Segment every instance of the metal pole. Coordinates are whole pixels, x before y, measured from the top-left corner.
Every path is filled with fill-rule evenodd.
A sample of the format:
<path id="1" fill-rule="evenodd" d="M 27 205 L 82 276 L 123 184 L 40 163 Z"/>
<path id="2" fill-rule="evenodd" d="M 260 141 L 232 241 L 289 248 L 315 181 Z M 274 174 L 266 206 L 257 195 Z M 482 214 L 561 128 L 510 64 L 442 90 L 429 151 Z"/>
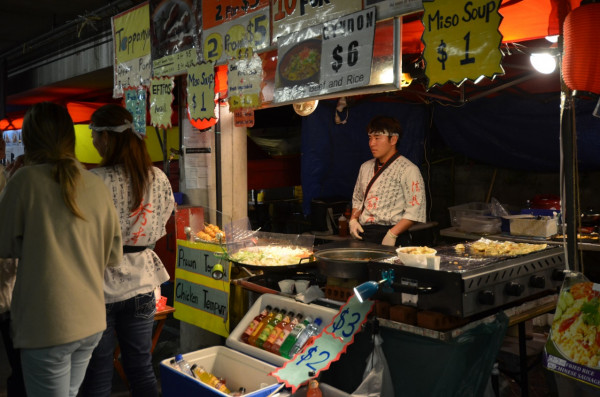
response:
<path id="1" fill-rule="evenodd" d="M 563 215 L 563 222 L 566 222 L 567 258 L 567 263 L 570 270 L 576 271 L 580 271 L 580 260 L 577 242 L 578 213 L 576 196 L 578 191 L 577 157 L 575 154 L 577 149 L 575 125 L 575 111 L 574 100 L 571 91 L 562 83 L 563 87 L 561 97 L 561 120 L 560 133 L 562 156 L 562 171 L 563 177 L 561 181 L 563 185 L 562 209 Z"/>
<path id="2" fill-rule="evenodd" d="M 220 99 L 217 103 L 217 114 L 218 120 L 215 126 L 215 156 L 216 174 L 215 178 L 216 188 L 217 224 L 222 225 L 222 181 L 221 156 L 221 128 L 220 105 Z"/>

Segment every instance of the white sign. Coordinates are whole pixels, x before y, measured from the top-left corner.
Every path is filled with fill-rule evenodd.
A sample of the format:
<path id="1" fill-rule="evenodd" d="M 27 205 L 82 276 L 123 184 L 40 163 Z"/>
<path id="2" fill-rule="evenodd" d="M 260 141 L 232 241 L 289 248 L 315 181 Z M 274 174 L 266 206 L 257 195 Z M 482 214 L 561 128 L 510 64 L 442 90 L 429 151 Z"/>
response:
<path id="1" fill-rule="evenodd" d="M 124 90 L 128 87 L 149 86 L 152 75 L 151 58 L 150 54 L 142 57 L 116 64 L 115 69 L 113 96 L 115 98 L 121 98 L 124 94 Z"/>
<path id="2" fill-rule="evenodd" d="M 365 0 L 364 3 L 365 8 L 371 6 L 375 6 L 377 10 L 377 20 L 387 19 L 395 16 L 406 15 L 418 12 L 423 11 L 423 0 Z"/>
<path id="3" fill-rule="evenodd" d="M 287 102 L 299 99 L 352 89 L 370 84 L 370 79 L 376 16 L 374 7 L 342 17 L 278 38 L 278 59 L 274 98 L 275 103 Z"/>

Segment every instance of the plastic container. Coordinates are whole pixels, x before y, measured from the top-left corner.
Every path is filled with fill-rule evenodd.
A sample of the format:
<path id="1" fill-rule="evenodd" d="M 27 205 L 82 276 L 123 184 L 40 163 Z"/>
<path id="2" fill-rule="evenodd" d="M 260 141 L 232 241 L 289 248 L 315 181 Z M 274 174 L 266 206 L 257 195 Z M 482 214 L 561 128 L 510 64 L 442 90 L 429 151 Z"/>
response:
<path id="1" fill-rule="evenodd" d="M 183 355 L 184 359 L 189 363 L 201 366 L 207 371 L 218 377 L 225 377 L 229 390 L 237 390 L 241 387 L 245 388 L 247 392 L 244 396 L 261 397 L 266 397 L 279 386 L 277 379 L 268 375 L 277 367 L 223 346 L 216 346 Z M 229 395 L 208 385 L 189 375 L 185 374 L 169 365 L 169 358 L 162 361 L 160 365 L 162 397 L 196 396 L 200 397 L 211 396 L 223 396 L 228 397 Z"/>
<path id="2" fill-rule="evenodd" d="M 472 202 L 453 206 L 448 208 L 450 215 L 451 226 L 460 226 L 460 219 L 458 218 L 464 217 L 483 216 L 491 214 L 491 204 L 487 203 L 479 202 Z"/>
<path id="3" fill-rule="evenodd" d="M 459 219 L 459 224 L 457 227 L 459 230 L 470 233 L 481 234 L 496 234 L 501 232 L 501 226 L 502 222 L 500 218 L 493 217 L 487 216 L 460 216 Z"/>
<path id="4" fill-rule="evenodd" d="M 295 313 L 300 313 L 305 317 L 309 317 L 313 318 L 320 317 L 324 324 L 329 324 L 338 311 L 334 309 L 315 304 L 306 304 L 284 296 L 272 294 L 263 294 L 258 298 L 239 323 L 240 325 L 232 331 L 226 341 L 227 346 L 239 352 L 246 354 L 277 366 L 281 366 L 288 360 L 269 351 L 263 350 L 245 343 L 240 338 L 241 335 L 245 328 L 261 311 L 266 305 L 282 308 Z M 234 386 L 233 390 L 237 389 Z M 210 369 L 205 367 L 208 371 Z"/>
<path id="5" fill-rule="evenodd" d="M 265 397 L 273 392 L 280 386 L 275 378 L 267 375 L 275 369 L 283 365 L 287 359 L 243 342 L 241 336 L 249 325 L 268 305 L 280 308 L 314 318 L 319 317 L 323 319 L 323 324 L 329 324 L 338 311 L 334 309 L 314 304 L 306 304 L 280 295 L 264 294 L 257 299 L 236 328 L 230 334 L 226 341 L 226 346 L 215 346 L 182 355 L 190 365 L 196 364 L 216 376 L 225 378 L 227 386 L 232 391 L 238 390 L 242 387 L 246 389 L 245 397 Z M 231 397 L 226 394 L 203 383 L 199 380 L 183 373 L 171 362 L 173 358 L 163 360 L 160 365 L 162 397 L 197 396 L 218 396 Z M 321 382 L 321 388 L 325 396 L 345 396 L 349 395 Z M 303 396 L 301 391 L 293 396 Z"/>
<path id="6" fill-rule="evenodd" d="M 515 219 L 510 219 L 510 235 L 547 238 L 558 233 L 558 219 L 556 218 L 545 219 L 529 218 L 519 218 Z"/>

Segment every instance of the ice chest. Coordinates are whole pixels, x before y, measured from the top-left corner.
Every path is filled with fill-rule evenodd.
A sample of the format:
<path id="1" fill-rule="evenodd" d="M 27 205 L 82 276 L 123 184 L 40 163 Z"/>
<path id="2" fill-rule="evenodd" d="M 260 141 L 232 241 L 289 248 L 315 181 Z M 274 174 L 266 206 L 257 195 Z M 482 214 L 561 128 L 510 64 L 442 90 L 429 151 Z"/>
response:
<path id="1" fill-rule="evenodd" d="M 258 397 L 267 396 L 279 387 L 277 379 L 268 375 L 272 371 L 285 363 L 287 359 L 272 353 L 247 344 L 241 341 L 241 335 L 253 319 L 268 305 L 296 313 L 302 313 L 304 317 L 309 316 L 314 319 L 318 317 L 322 318 L 324 325 L 328 325 L 336 314 L 337 310 L 314 304 L 306 304 L 283 296 L 271 294 L 263 294 L 255 302 L 226 340 L 226 346 L 215 346 L 184 354 L 183 357 L 190 365 L 197 364 L 219 377 L 224 377 L 228 388 L 233 392 L 242 387 L 246 388 L 246 396 Z M 160 368 L 162 397 L 203 396 L 227 396 L 227 395 L 181 372 L 172 366 L 169 359 L 161 361 Z M 326 387 L 332 391 L 324 396 L 342 396 L 347 394 L 333 394 L 333 392 L 342 392 L 330 386 L 324 384 L 322 388 Z"/>

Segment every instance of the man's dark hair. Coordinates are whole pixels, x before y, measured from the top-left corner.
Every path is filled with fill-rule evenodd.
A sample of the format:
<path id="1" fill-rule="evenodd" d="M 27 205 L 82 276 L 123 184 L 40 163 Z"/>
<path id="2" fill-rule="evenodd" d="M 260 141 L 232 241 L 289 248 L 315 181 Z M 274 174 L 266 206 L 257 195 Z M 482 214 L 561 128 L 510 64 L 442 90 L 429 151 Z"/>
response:
<path id="1" fill-rule="evenodd" d="M 367 127 L 367 133 L 380 132 L 386 132 L 390 135 L 394 134 L 398 136 L 399 141 L 402 137 L 403 131 L 400 122 L 396 119 L 392 117 L 384 116 L 375 116 L 369 123 Z"/>

